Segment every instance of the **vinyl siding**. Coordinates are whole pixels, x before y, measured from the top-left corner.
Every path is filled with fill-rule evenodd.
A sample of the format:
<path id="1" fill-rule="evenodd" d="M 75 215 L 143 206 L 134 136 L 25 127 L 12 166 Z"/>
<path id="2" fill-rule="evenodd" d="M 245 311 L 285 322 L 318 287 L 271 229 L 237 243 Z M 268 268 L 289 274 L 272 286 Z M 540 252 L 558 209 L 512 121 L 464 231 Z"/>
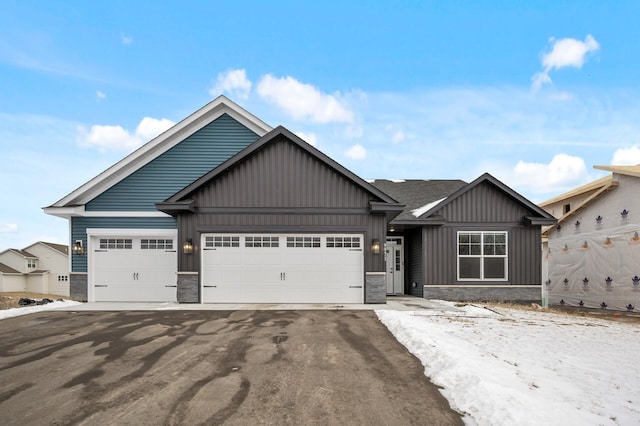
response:
<path id="1" fill-rule="evenodd" d="M 132 229 L 175 229 L 177 225 L 175 218 L 171 217 L 163 218 L 129 218 L 81 217 L 71 217 L 71 244 L 77 240 L 82 240 L 84 247 L 88 247 L 86 231 L 87 228 L 98 228 L 115 229 L 119 228 Z M 71 255 L 73 272 L 87 272 L 87 254 L 83 255 Z"/>
<path id="2" fill-rule="evenodd" d="M 423 297 L 424 271 L 422 258 L 423 254 L 422 229 L 418 229 L 407 234 L 405 239 L 406 243 L 407 256 L 406 269 L 408 283 L 409 293 L 414 296 Z M 416 283 L 416 287 L 412 287 L 414 282 Z"/>
<path id="3" fill-rule="evenodd" d="M 189 238 L 198 243 L 203 232 L 213 232 L 316 233 L 364 233 L 365 271 L 374 272 L 384 272 L 384 255 L 372 254 L 370 248 L 372 239 L 385 240 L 386 220 L 385 215 L 373 215 L 369 213 L 369 199 L 379 201 L 375 197 L 283 137 L 267 145 L 215 180 L 188 197 L 195 200 L 196 214 L 180 214 L 180 241 Z M 199 271 L 199 256 L 180 254 L 179 267 L 181 271 Z M 209 211 L 213 209 L 238 208 L 243 212 Z M 271 212 L 264 209 L 276 209 Z"/>
<path id="4" fill-rule="evenodd" d="M 223 115 L 184 140 L 177 145 L 127 177 L 86 204 L 86 211 L 156 211 L 154 203 L 163 201 L 204 174 L 258 139 L 257 135 L 226 114 Z"/>
<path id="5" fill-rule="evenodd" d="M 425 267 L 425 285 L 439 285 L 456 284 L 473 285 L 474 281 L 457 281 L 457 231 L 506 231 L 508 235 L 508 281 L 479 281 L 474 283 L 480 284 L 513 285 L 541 284 L 541 231 L 539 226 L 523 226 L 523 217 L 533 213 L 486 181 L 445 206 L 434 214 L 443 216 L 447 222 L 445 226 L 423 228 L 424 250 L 422 257 Z"/>

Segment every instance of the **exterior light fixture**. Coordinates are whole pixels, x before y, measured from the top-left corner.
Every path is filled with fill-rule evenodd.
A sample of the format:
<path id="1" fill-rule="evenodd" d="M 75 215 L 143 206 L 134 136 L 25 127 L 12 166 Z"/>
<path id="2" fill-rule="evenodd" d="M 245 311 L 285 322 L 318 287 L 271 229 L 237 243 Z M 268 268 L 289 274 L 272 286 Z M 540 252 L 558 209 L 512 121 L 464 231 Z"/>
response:
<path id="1" fill-rule="evenodd" d="M 380 241 L 377 239 L 373 239 L 372 242 L 371 247 L 372 253 L 377 254 L 379 254 L 381 249 Z"/>
<path id="2" fill-rule="evenodd" d="M 72 253 L 75 255 L 81 255 L 85 254 L 85 249 L 83 245 L 83 241 L 81 240 L 76 240 L 73 245 L 72 248 Z"/>
<path id="3" fill-rule="evenodd" d="M 193 250 L 193 244 L 192 239 L 188 238 L 189 239 L 186 239 L 183 245 L 183 253 L 186 254 L 192 254 Z"/>

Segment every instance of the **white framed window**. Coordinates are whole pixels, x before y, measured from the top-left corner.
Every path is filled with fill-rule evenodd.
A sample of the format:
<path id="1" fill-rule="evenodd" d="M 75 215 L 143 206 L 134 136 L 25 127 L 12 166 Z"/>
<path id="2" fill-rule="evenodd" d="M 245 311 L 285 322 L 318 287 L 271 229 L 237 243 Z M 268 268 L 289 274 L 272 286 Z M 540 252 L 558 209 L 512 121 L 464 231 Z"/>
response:
<path id="1" fill-rule="evenodd" d="M 27 268 L 31 269 L 35 269 L 37 266 L 37 260 L 35 259 L 27 259 Z"/>
<path id="2" fill-rule="evenodd" d="M 173 250 L 173 239 L 141 239 L 141 249 L 158 250 Z"/>
<path id="3" fill-rule="evenodd" d="M 326 237 L 326 248 L 361 248 L 360 241 L 360 237 Z"/>
<path id="4" fill-rule="evenodd" d="M 279 237 L 263 236 L 246 236 L 245 239 L 245 247 L 279 247 Z"/>
<path id="5" fill-rule="evenodd" d="M 132 249 L 132 239 L 108 238 L 101 238 L 100 241 L 100 249 Z"/>
<path id="6" fill-rule="evenodd" d="M 211 248 L 232 247 L 236 248 L 240 246 L 240 236 L 205 236 L 205 248 Z"/>
<path id="7" fill-rule="evenodd" d="M 307 237 L 298 236 L 294 237 L 287 237 L 287 248 L 320 248 L 321 244 L 320 237 Z"/>
<path id="8" fill-rule="evenodd" d="M 508 277 L 508 236 L 506 231 L 460 231 L 457 233 L 458 265 L 458 280 L 463 281 L 506 281 Z"/>

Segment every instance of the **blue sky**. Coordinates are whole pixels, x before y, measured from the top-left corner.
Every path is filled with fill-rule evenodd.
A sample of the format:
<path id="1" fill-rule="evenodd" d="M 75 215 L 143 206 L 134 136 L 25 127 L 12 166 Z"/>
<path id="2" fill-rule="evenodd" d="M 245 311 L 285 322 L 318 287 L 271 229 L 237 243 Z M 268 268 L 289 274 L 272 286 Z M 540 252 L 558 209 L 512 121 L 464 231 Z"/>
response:
<path id="1" fill-rule="evenodd" d="M 526 6 L 511 1 L 303 2 L 189 2 L 156 3 L 121 1 L 98 2 L 0 1 L 0 173 L 0 248 L 23 247 L 37 240 L 68 242 L 67 221 L 43 214 L 41 208 L 55 202 L 157 134 L 223 93 L 273 126 L 284 125 L 363 178 L 459 178 L 469 181 L 488 171 L 536 203 L 604 175 L 592 165 L 640 163 L 640 31 L 637 26 L 639 1 L 538 1 Z"/>

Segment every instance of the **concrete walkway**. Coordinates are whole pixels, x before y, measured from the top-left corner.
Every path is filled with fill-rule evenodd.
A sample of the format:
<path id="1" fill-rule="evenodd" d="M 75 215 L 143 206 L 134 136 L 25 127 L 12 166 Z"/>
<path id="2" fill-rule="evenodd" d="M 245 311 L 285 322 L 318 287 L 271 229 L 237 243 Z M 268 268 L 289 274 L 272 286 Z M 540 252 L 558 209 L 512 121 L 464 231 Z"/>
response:
<path id="1" fill-rule="evenodd" d="M 427 300 L 422 298 L 410 296 L 388 296 L 386 304 L 207 304 L 183 304 L 168 302 L 151 303 L 139 302 L 91 302 L 69 307 L 57 308 L 58 311 L 157 311 L 171 310 L 192 311 L 220 310 L 225 311 L 256 310 L 398 310 L 411 311 L 423 309 L 434 310 L 452 310 L 453 308 L 433 300 Z"/>

